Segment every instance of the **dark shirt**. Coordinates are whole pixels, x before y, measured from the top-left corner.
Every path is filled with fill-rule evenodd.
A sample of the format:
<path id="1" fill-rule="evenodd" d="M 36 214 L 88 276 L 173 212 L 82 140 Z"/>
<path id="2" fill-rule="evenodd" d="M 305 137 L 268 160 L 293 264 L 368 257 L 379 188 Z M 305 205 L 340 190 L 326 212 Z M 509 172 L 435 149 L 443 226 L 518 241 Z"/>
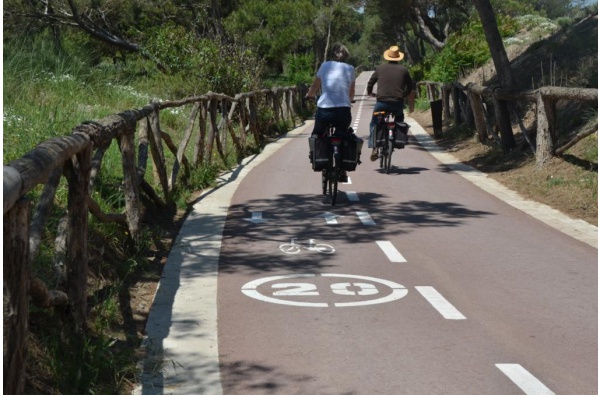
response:
<path id="1" fill-rule="evenodd" d="M 413 89 L 413 83 L 409 71 L 403 66 L 396 62 L 389 62 L 378 66 L 370 78 L 367 85 L 367 93 L 370 94 L 373 92 L 373 87 L 377 82 L 377 100 L 383 102 L 397 102 L 402 100 L 410 94 Z"/>

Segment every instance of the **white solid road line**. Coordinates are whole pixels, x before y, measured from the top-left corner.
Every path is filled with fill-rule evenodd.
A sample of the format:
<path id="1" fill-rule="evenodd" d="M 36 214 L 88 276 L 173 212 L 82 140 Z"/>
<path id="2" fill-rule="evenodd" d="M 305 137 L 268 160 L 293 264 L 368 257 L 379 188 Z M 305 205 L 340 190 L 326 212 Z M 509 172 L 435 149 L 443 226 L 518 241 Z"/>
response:
<path id="1" fill-rule="evenodd" d="M 496 366 L 518 386 L 526 395 L 553 395 L 554 393 L 530 373 L 519 364 L 496 364 Z"/>
<path id="2" fill-rule="evenodd" d="M 392 262 L 403 263 L 407 261 L 403 256 L 394 246 L 390 241 L 376 241 L 377 244 L 388 258 Z"/>
<path id="3" fill-rule="evenodd" d="M 451 304 L 436 290 L 430 286 L 415 286 L 416 290 L 446 319 L 459 320 L 466 319 L 466 317 L 462 314 Z"/>

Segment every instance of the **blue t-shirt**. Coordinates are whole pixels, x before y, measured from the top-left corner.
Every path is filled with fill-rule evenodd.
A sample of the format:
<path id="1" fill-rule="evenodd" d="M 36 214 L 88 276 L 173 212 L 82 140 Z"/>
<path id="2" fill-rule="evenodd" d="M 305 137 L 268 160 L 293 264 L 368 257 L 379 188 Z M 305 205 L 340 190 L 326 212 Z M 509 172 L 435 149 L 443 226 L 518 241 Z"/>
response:
<path id="1" fill-rule="evenodd" d="M 320 67 L 316 75 L 321 81 L 321 94 L 316 106 L 323 108 L 342 107 L 351 107 L 349 93 L 350 87 L 355 78 L 354 67 L 345 63 L 334 61 L 325 61 Z"/>

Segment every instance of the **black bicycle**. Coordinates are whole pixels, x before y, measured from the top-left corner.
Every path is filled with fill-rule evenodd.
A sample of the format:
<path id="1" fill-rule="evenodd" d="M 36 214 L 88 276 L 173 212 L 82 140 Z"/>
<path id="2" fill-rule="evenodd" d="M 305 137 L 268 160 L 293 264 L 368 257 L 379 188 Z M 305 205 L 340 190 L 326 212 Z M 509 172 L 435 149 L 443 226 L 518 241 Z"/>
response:
<path id="1" fill-rule="evenodd" d="M 322 190 L 324 195 L 329 195 L 331 203 L 331 205 L 335 205 L 337 200 L 338 186 L 338 182 L 340 181 L 342 170 L 342 148 L 343 138 L 335 134 L 335 126 L 329 125 L 323 138 L 327 141 L 327 165 L 322 171 Z"/>
<path id="2" fill-rule="evenodd" d="M 402 150 L 408 142 L 408 138 L 407 136 L 409 125 L 403 122 L 395 122 L 393 114 L 385 111 L 380 111 L 372 113 L 377 118 L 377 122 L 375 132 L 375 146 L 377 150 L 377 154 L 380 160 L 380 168 L 384 170 L 387 175 L 391 168 L 391 160 L 393 152 L 397 148 Z"/>

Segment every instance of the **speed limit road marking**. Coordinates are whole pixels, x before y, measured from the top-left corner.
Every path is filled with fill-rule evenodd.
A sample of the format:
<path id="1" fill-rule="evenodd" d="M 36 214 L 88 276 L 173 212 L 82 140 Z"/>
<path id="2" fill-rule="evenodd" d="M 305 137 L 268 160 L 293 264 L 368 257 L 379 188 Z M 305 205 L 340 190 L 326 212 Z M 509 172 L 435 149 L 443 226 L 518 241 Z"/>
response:
<path id="1" fill-rule="evenodd" d="M 404 297 L 408 292 L 404 286 L 391 281 L 372 277 L 344 274 L 327 274 L 297 274 L 267 277 L 249 282 L 243 286 L 241 290 L 245 295 L 255 299 L 271 303 L 295 306 L 310 307 L 350 307 L 370 305 L 390 302 Z M 337 301 L 341 296 L 345 301 L 341 302 Z M 323 278 L 328 281 L 315 281 Z M 317 299 L 313 301 L 307 301 L 307 299 Z"/>

